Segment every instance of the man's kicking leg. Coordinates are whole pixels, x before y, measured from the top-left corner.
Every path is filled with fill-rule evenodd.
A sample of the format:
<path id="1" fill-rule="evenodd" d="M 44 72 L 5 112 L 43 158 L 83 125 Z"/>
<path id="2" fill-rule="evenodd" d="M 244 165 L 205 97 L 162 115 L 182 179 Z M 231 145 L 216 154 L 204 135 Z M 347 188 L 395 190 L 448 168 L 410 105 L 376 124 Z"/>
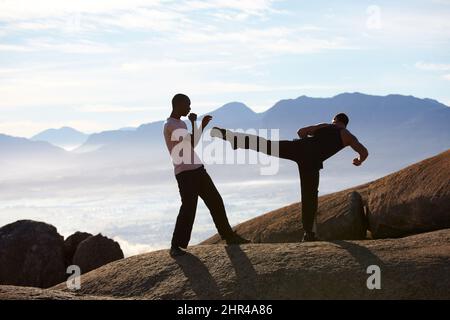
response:
<path id="1" fill-rule="evenodd" d="M 211 131 L 211 136 L 219 138 L 229 142 L 233 149 L 243 149 L 252 150 L 276 157 L 294 161 L 299 163 L 301 155 L 301 140 L 290 140 L 272 141 L 256 135 L 235 132 L 225 129 L 214 127 Z"/>

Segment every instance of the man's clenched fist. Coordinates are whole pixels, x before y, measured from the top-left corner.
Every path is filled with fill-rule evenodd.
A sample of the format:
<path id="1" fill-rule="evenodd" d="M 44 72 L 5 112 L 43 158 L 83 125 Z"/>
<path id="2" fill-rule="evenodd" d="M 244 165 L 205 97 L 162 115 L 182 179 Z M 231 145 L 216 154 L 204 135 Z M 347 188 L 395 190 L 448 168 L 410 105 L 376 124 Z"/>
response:
<path id="1" fill-rule="evenodd" d="M 212 117 L 213 116 L 207 115 L 203 117 L 202 122 L 202 128 L 205 128 L 209 123 L 212 119 Z"/>
<path id="2" fill-rule="evenodd" d="M 188 119 L 192 122 L 198 121 L 197 120 L 197 114 L 193 113 L 190 113 L 188 117 Z"/>

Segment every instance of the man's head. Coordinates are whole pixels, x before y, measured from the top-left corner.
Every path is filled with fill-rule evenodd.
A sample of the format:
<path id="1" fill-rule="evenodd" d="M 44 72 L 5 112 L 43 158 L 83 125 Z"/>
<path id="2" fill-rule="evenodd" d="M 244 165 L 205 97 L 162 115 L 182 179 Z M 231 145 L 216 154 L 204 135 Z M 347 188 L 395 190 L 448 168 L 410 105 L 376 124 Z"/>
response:
<path id="1" fill-rule="evenodd" d="M 187 116 L 191 109 L 190 106 L 191 103 L 189 98 L 187 95 L 179 93 L 174 96 L 172 100 L 172 106 L 173 112 L 174 112 L 180 116 Z"/>
<path id="2" fill-rule="evenodd" d="M 349 122 L 349 119 L 347 115 L 343 113 L 338 113 L 333 119 L 332 123 L 336 125 L 340 125 L 344 127 L 348 127 L 347 126 Z"/>

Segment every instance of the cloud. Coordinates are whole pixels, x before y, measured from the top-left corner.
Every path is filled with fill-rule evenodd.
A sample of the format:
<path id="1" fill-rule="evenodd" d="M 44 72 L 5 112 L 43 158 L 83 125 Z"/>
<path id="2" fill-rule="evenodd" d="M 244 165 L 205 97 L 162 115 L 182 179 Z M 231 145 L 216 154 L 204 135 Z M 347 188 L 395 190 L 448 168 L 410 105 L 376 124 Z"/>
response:
<path id="1" fill-rule="evenodd" d="M 321 37 L 313 36 L 309 29 L 295 27 L 291 28 L 285 27 L 274 27 L 270 28 L 250 28 L 238 31 L 230 32 L 214 32 L 206 33 L 189 30 L 178 34 L 178 41 L 193 45 L 215 45 L 222 49 L 230 50 L 232 52 L 252 53 L 256 55 L 304 54 L 313 53 L 325 50 L 333 50 L 356 49 L 356 47 L 351 45 L 345 38 L 339 37 Z"/>
<path id="2" fill-rule="evenodd" d="M 398 10 L 390 8 L 391 9 L 383 9 L 380 19 L 380 29 L 374 30 L 372 34 L 384 39 L 390 40 L 394 40 L 401 43 L 406 42 L 410 44 L 413 43 L 421 44 L 422 47 L 430 42 L 435 43 L 439 40 L 446 41 L 450 38 L 450 18 L 447 13 L 436 11 L 428 11 Z"/>
<path id="3" fill-rule="evenodd" d="M 250 92 L 291 91 L 315 90 L 332 89 L 336 89 L 338 90 L 343 87 L 339 85 L 324 85 L 308 84 L 290 85 L 286 85 L 278 86 L 280 85 L 258 84 L 254 84 L 235 82 L 222 82 L 214 81 L 212 82 L 195 85 L 188 87 L 190 92 L 196 93 L 200 93 L 206 91 L 216 94 L 231 93 L 246 93 Z"/>
<path id="4" fill-rule="evenodd" d="M 38 67 L 34 64 L 13 68 L 0 68 L 0 108 L 11 110 L 18 107 L 27 108 L 42 106 L 68 108 L 68 112 L 76 111 L 95 115 L 95 113 L 130 114 L 134 112 L 147 112 L 149 117 L 159 113 L 158 108 L 164 107 L 175 92 L 188 92 L 196 97 L 197 102 L 216 100 L 226 104 L 218 94 L 259 93 L 271 93 L 291 91 L 320 90 L 334 88 L 338 91 L 341 86 L 313 82 L 305 83 L 272 84 L 262 78 L 257 81 L 246 81 L 239 78 L 226 79 L 220 75 L 232 72 L 241 76 L 249 71 L 236 68 L 242 65 L 247 66 L 245 61 L 233 60 L 241 58 L 232 56 L 230 60 L 183 60 L 173 59 L 125 61 L 118 63 L 100 63 L 92 65 L 54 66 L 44 64 Z M 220 76 L 210 77 L 211 72 Z M 257 70 L 265 66 L 255 65 Z"/>
<path id="5" fill-rule="evenodd" d="M 184 16 L 171 8 L 170 4 L 162 0 L 137 0 L 125 1 L 117 0 L 103 1 L 87 0 L 69 1 L 41 0 L 38 7 L 33 1 L 23 0 L 12 1 L 4 0 L 0 2 L 0 21 L 4 24 L 3 28 L 6 33 L 13 34 L 18 31 L 24 30 L 35 33 L 50 31 L 60 33 L 83 33 L 89 36 L 93 32 L 107 33 L 119 29 L 125 29 L 163 31 L 176 30 L 184 20 Z"/>
<path id="6" fill-rule="evenodd" d="M 67 0 L 63 1 L 55 0 L 40 0 L 38 6 L 34 0 L 2 0 L 0 3 L 0 20 L 7 20 L 5 21 L 36 19 L 55 17 L 80 13 L 87 14 L 107 14 L 140 9 L 151 9 L 163 11 L 166 7 L 174 11 L 186 12 L 202 10 L 230 10 L 244 13 L 250 15 L 262 15 L 267 12 L 273 11 L 272 5 L 276 1 L 270 0 L 218 0 L 176 1 L 154 0 L 129 0 L 125 1 L 121 0 L 96 1 L 84 0 Z"/>
<path id="7" fill-rule="evenodd" d="M 86 40 L 80 40 L 73 42 L 69 42 L 65 41 L 61 42 L 46 38 L 33 38 L 25 41 L 23 44 L 17 45 L 0 44 L 0 51 L 23 52 L 31 52 L 46 51 L 63 53 L 78 54 L 101 54 L 113 52 L 115 49 L 109 45 L 98 43 L 92 41 Z"/>
<path id="8" fill-rule="evenodd" d="M 144 89 L 148 84 L 125 75 L 110 65 L 98 63 L 94 67 L 90 65 L 86 66 L 71 65 L 38 69 L 35 64 L 25 65 L 20 68 L 0 68 L 0 108 L 10 109 L 17 107 L 56 106 L 63 108 L 68 106 L 96 106 L 95 111 L 107 110 L 111 111 L 111 106 L 122 106 L 137 100 L 142 101 L 137 92 L 145 92 Z M 149 75 L 150 79 L 157 82 L 157 75 Z M 130 107 L 136 107 L 135 101 Z M 120 110 L 114 107 L 115 112 Z M 87 107 L 83 111 L 88 111 Z"/>
<path id="9" fill-rule="evenodd" d="M 131 256 L 145 253 L 158 250 L 165 248 L 167 248 L 167 245 L 152 245 L 137 243 L 133 243 L 126 240 L 118 236 L 116 236 L 112 239 L 119 243 L 121 248 L 124 253 L 124 256 L 127 257 Z"/>
<path id="10" fill-rule="evenodd" d="M 97 24 L 121 28 L 122 29 L 138 29 L 158 31 L 158 32 L 171 31 L 178 29 L 186 22 L 185 16 L 177 12 L 164 9 L 150 9 L 142 8 L 138 10 L 128 11 L 109 16 L 103 16 L 95 18 Z"/>
<path id="11" fill-rule="evenodd" d="M 43 39 L 33 39 L 28 41 L 29 46 L 35 50 L 40 51 L 46 50 L 47 51 L 54 51 L 66 53 L 87 54 L 102 54 L 111 52 L 115 50 L 111 46 L 87 40 L 81 40 L 74 42 L 59 43 L 55 41 Z"/>
<path id="12" fill-rule="evenodd" d="M 417 62 L 415 65 L 416 68 L 420 70 L 434 72 L 446 72 L 450 71 L 450 64 L 437 63 L 433 63 Z M 445 74 L 440 77 L 445 80 L 450 80 L 450 74 Z"/>
<path id="13" fill-rule="evenodd" d="M 0 51 L 13 52 L 29 52 L 34 50 L 28 46 L 20 45 L 4 44 L 0 44 Z"/>
<path id="14" fill-rule="evenodd" d="M 44 32 L 51 29 L 57 32 L 78 32 L 87 38 L 83 40 L 69 41 L 65 38 L 55 37 L 51 39 L 29 39 L 20 44 L 5 44 L 1 51 L 49 51 L 65 53 L 96 54 L 109 53 L 116 49 L 120 49 L 120 45 L 114 46 L 110 41 L 96 42 L 87 39 L 93 32 L 104 34 L 114 32 L 137 30 L 153 31 L 151 37 L 164 41 L 166 46 L 178 51 L 204 53 L 211 49 L 206 45 L 215 45 L 213 49 L 220 54 L 228 52 L 232 55 L 253 52 L 253 56 L 270 55 L 314 53 L 325 50 L 348 49 L 353 48 L 346 39 L 328 34 L 318 38 L 313 33 L 324 29 L 308 24 L 303 26 L 281 27 L 247 26 L 244 21 L 249 17 L 277 13 L 273 6 L 276 1 L 270 0 L 232 0 L 184 1 L 178 2 L 134 0 L 127 4 L 114 0 L 109 4 L 103 4 L 103 1 L 80 1 L 79 5 L 61 3 L 55 0 L 43 0 L 42 7 L 37 8 L 27 1 L 21 0 L 15 5 L 9 0 L 0 2 L 0 20 L 11 21 L 6 24 L 6 29 L 12 32 L 19 30 L 28 30 L 32 32 Z M 223 28 L 223 21 L 217 21 L 217 18 L 224 21 L 235 20 L 239 23 L 231 28 Z M 199 10 L 201 16 L 192 17 Z M 16 9 L 23 6 L 23 10 Z"/>
<path id="15" fill-rule="evenodd" d="M 56 17 L 80 13 L 89 14 L 105 14 L 115 12 L 122 10 L 132 10 L 143 7 L 158 7 L 165 1 L 159 0 L 129 0 L 125 1 L 119 0 L 97 1 L 87 0 L 68 1 L 50 0 L 40 0 L 38 6 L 34 0 L 2 0 L 0 3 L 0 20 L 12 21 L 15 20 L 23 20 Z"/>
<path id="16" fill-rule="evenodd" d="M 202 10 L 231 10 L 244 13 L 250 15 L 260 15 L 273 10 L 272 6 L 275 1 L 271 0 L 218 0 L 176 1 L 154 0 L 129 0 L 125 1 L 119 0 L 98 1 L 88 0 L 69 1 L 49 0 L 40 0 L 38 6 L 34 0 L 2 0 L 0 3 L 0 20 L 10 21 L 49 18 L 80 13 L 87 14 L 114 14 L 119 12 L 130 11 L 141 9 L 151 9 L 163 11 L 167 8 L 181 12 L 186 12 Z"/>
<path id="17" fill-rule="evenodd" d="M 435 3 L 436 3 L 444 5 L 450 5 L 450 0 L 431 0 Z"/>
<path id="18" fill-rule="evenodd" d="M 269 12 L 276 12 L 272 7 L 273 0 L 241 0 L 175 1 L 153 0 L 131 0 L 127 1 L 115 0 L 103 1 L 83 0 L 73 1 L 41 0 L 38 7 L 32 0 L 1 0 L 0 5 L 0 21 L 11 23 L 7 28 L 11 30 L 39 30 L 58 29 L 62 31 L 73 31 L 72 23 L 77 24 L 76 29 L 93 29 L 104 30 L 105 26 L 109 26 L 127 29 L 142 29 L 160 31 L 176 30 L 191 22 L 187 17 L 190 13 L 201 12 L 208 16 L 224 17 L 229 16 L 236 16 L 241 20 L 251 16 L 263 16 Z M 211 10 L 215 12 L 211 15 L 209 14 Z"/>
<path id="19" fill-rule="evenodd" d="M 155 108 L 143 107 L 132 107 L 113 105 L 85 105 L 80 107 L 79 108 L 78 106 L 77 111 L 81 112 L 90 113 L 120 113 L 139 112 L 146 111 L 155 110 Z"/>
<path id="20" fill-rule="evenodd" d="M 206 67 L 214 65 L 223 65 L 227 63 L 225 61 L 217 60 L 204 60 L 186 61 L 175 59 L 170 59 L 164 58 L 160 60 L 147 60 L 133 61 L 125 62 L 120 65 L 120 70 L 127 72 L 142 72 L 153 71 L 157 69 L 162 70 L 167 70 L 167 68 L 173 69 L 177 69 L 197 67 Z"/>
<path id="21" fill-rule="evenodd" d="M 273 0 L 204 0 L 202 1 L 190 1 L 185 3 L 184 7 L 190 10 L 203 10 L 207 9 L 211 10 L 226 9 L 240 12 L 248 16 L 251 15 L 261 16 L 262 15 L 273 10 L 272 8 Z"/>
<path id="22" fill-rule="evenodd" d="M 60 28 L 62 24 L 63 25 L 62 21 L 59 18 L 58 20 L 54 20 L 34 21 L 24 21 L 20 22 L 12 23 L 9 25 L 9 29 L 16 30 L 46 30 Z M 65 25 L 68 22 L 64 22 Z"/>
<path id="23" fill-rule="evenodd" d="M 428 71 L 449 71 L 450 69 L 450 64 L 441 64 L 433 63 L 417 62 L 415 65 L 415 67 L 421 70 Z"/>

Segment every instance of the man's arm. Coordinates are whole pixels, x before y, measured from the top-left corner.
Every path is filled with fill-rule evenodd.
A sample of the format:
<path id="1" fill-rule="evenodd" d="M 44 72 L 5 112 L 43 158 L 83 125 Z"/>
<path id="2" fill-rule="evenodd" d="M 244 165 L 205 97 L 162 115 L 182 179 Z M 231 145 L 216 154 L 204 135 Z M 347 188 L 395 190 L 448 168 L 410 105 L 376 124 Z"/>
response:
<path id="1" fill-rule="evenodd" d="M 326 123 L 323 123 L 319 124 L 306 127 L 304 127 L 298 130 L 297 133 L 300 138 L 305 138 L 308 136 L 313 136 L 315 131 L 319 129 L 328 125 L 330 125 Z"/>
<path id="2" fill-rule="evenodd" d="M 368 155 L 368 151 L 364 145 L 360 143 L 356 137 L 347 130 L 345 129 L 343 130 L 342 131 L 342 138 L 344 146 L 349 146 L 355 151 L 359 154 L 359 158 L 357 158 L 353 159 L 353 163 L 355 166 L 359 166 L 367 159 Z"/>
<path id="3" fill-rule="evenodd" d="M 192 112 L 189 116 L 189 120 L 190 120 L 192 126 L 191 139 L 191 144 L 194 149 L 199 142 L 204 129 L 212 119 L 212 116 L 208 115 L 204 116 L 201 123 L 200 127 L 198 127 L 196 122 L 197 118 L 197 115 L 193 113 Z"/>

